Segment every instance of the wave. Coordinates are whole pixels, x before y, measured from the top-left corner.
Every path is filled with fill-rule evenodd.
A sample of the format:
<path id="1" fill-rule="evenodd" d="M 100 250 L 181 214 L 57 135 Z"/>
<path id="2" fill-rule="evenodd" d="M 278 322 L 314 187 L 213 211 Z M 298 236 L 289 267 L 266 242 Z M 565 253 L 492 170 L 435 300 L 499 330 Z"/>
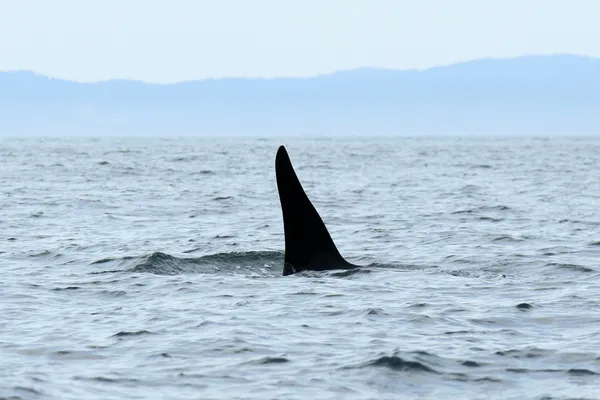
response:
<path id="1" fill-rule="evenodd" d="M 280 251 L 249 251 L 247 252 L 232 252 L 212 254 L 194 258 L 188 257 L 178 257 L 160 252 L 156 252 L 138 257 L 127 256 L 119 258 L 104 258 L 90 263 L 94 265 L 113 266 L 117 268 L 94 273 L 94 274 L 118 272 L 150 273 L 161 275 L 171 275 L 201 273 L 212 274 L 225 273 L 258 274 L 266 276 L 281 276 L 284 259 L 284 253 Z M 360 268 L 348 270 L 304 271 L 295 275 L 307 277 L 318 277 L 329 276 L 335 278 L 347 278 L 351 279 L 377 270 L 384 271 L 402 271 L 428 268 L 424 266 L 420 266 L 404 264 L 387 264 L 371 263 Z"/>
<path id="2" fill-rule="evenodd" d="M 139 260 L 130 270 L 132 272 L 141 272 L 170 275 L 188 273 L 248 272 L 256 272 L 257 270 L 268 273 L 277 271 L 279 274 L 283 264 L 283 253 L 272 251 L 258 251 L 254 252 L 238 252 L 220 253 L 194 258 L 180 258 L 158 252 L 153 253 Z"/>
<path id="3" fill-rule="evenodd" d="M 417 372 L 432 373 L 439 373 L 432 368 L 418 361 L 413 361 L 405 360 L 400 357 L 396 356 L 383 356 L 365 364 L 364 366 L 367 367 L 371 366 L 378 367 L 384 367 L 392 370 L 399 371 Z"/>
<path id="4" fill-rule="evenodd" d="M 136 257 L 128 256 L 117 258 L 104 258 L 93 262 L 90 264 L 114 267 L 104 271 L 92 272 L 96 274 L 122 272 L 147 273 L 162 275 L 170 275 L 198 273 L 241 273 L 271 275 L 280 275 L 283 264 L 283 252 L 273 251 L 252 251 L 248 252 L 233 252 L 212 254 L 194 258 L 186 257 L 178 257 L 160 252 L 155 252 L 147 255 Z"/>
<path id="5" fill-rule="evenodd" d="M 383 368 L 399 373 L 435 375 L 439 376 L 443 379 L 458 380 L 464 381 L 484 379 L 495 380 L 495 377 L 482 376 L 478 374 L 471 377 L 470 374 L 475 370 L 480 368 L 484 364 L 470 360 L 460 360 L 444 358 L 424 351 L 414 351 L 408 352 L 396 351 L 391 355 L 383 355 L 357 366 L 348 368 Z"/>

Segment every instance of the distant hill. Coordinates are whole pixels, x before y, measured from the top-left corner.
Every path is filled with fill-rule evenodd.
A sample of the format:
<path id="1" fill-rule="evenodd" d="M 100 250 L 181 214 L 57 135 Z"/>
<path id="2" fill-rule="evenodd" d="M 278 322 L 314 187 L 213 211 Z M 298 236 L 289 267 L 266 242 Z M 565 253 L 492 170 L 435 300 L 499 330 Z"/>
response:
<path id="1" fill-rule="evenodd" d="M 117 80 L 94 83 L 81 83 L 45 77 L 29 72 L 0 72 L 0 135 L 74 135 L 157 135 L 281 135 L 476 134 L 600 134 L 600 59 L 567 55 L 530 56 L 507 59 L 486 59 L 421 70 L 394 70 L 365 68 L 306 78 L 249 79 L 229 78 L 185 82 L 174 84 L 151 84 L 135 81 Z"/>

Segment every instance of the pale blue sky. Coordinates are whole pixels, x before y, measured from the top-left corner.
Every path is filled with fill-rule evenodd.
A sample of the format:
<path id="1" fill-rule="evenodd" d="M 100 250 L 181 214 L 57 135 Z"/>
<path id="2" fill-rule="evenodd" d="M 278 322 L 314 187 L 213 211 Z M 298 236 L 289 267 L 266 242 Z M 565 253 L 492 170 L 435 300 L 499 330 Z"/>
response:
<path id="1" fill-rule="evenodd" d="M 84 81 L 124 78 L 158 82 L 168 82 L 226 76 L 306 76 L 364 66 L 395 68 L 421 68 L 483 57 L 505 57 L 529 54 L 569 53 L 600 57 L 600 0 L 261 0 L 0 0 L 0 70 L 26 69 L 52 76 Z"/>

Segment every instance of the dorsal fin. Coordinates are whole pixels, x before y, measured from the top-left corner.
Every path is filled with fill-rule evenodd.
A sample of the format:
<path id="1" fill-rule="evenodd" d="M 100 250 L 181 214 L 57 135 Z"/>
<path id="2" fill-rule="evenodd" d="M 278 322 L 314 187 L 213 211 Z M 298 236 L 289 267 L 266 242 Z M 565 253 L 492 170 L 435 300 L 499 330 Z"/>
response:
<path id="1" fill-rule="evenodd" d="M 285 261 L 283 275 L 287 275 L 306 270 L 317 270 L 344 269 L 356 267 L 346 261 L 341 255 L 337 249 L 323 221 L 305 193 L 298 179 L 284 146 L 280 146 L 277 153 L 275 162 L 277 183 L 283 216 L 285 239 Z"/>

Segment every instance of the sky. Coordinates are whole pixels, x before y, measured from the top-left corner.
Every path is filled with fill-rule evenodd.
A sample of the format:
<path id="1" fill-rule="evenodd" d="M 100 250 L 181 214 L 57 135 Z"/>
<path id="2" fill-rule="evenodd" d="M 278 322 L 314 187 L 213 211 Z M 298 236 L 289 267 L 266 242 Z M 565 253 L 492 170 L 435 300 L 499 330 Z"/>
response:
<path id="1" fill-rule="evenodd" d="M 488 57 L 497 58 L 536 54 L 567 53 L 600 57 L 600 1 L 594 0 L 216 0 L 0 0 L 0 70 L 28 70 L 50 76 L 79 81 L 94 81 L 110 79 L 131 79 L 163 83 L 219 77 L 260 77 L 309 76 L 358 67 L 404 68 L 423 68 Z"/>

